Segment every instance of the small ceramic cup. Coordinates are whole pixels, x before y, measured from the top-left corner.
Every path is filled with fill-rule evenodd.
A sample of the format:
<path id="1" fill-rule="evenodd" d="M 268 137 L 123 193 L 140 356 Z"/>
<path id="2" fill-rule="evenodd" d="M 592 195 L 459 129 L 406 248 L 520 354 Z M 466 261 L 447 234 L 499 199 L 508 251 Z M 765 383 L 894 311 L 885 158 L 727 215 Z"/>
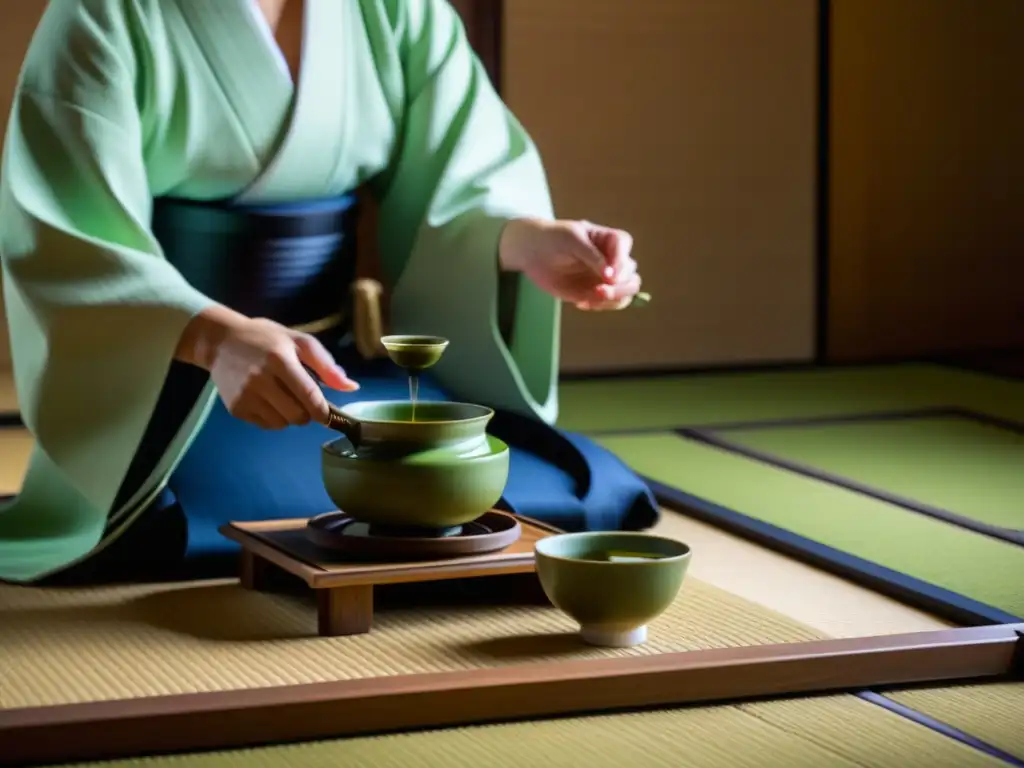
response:
<path id="1" fill-rule="evenodd" d="M 644 533 L 614 532 L 587 532 L 549 536 L 535 544 L 536 569 L 543 589 L 551 603 L 580 624 L 582 640 L 593 645 L 611 647 L 628 647 L 643 644 L 647 638 L 647 625 L 665 611 L 678 595 L 691 558 L 691 549 L 685 544 L 666 537 Z"/>
<path id="2" fill-rule="evenodd" d="M 421 335 L 389 335 L 381 338 L 381 342 L 392 362 L 412 374 L 418 374 L 436 364 L 443 355 L 449 344 L 449 340 L 442 337 Z"/>

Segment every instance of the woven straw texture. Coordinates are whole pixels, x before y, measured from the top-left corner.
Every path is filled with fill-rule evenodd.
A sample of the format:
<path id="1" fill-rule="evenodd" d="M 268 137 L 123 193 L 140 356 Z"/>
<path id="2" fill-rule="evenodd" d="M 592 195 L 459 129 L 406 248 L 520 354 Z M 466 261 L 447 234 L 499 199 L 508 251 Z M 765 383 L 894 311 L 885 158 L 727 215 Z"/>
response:
<path id="1" fill-rule="evenodd" d="M 996 768 L 1004 764 L 869 703 L 847 696 L 842 696 L 542 721 L 330 741 L 276 747 L 126 761 L 110 764 L 110 768 L 320 768 L 536 768 L 653 768 L 982 768 Z"/>
<path id="2" fill-rule="evenodd" d="M 315 613 L 310 596 L 250 593 L 230 582 L 73 590 L 0 587 L 0 703 L 5 708 L 200 691 L 236 689 L 375 676 L 481 668 L 543 660 L 620 656 L 815 639 L 823 633 L 690 577 L 676 604 L 651 627 L 651 642 L 638 649 L 610 650 L 582 647 L 571 622 L 549 606 L 495 603 L 488 580 L 478 580 L 466 594 L 426 590 L 379 609 L 375 630 L 369 635 L 331 639 L 316 638 Z M 994 766 L 1002 763 L 851 695 L 454 729 L 122 762 L 111 765 L 194 766 L 341 766 L 597 766 L 806 766 Z M 1022 757 L 1020 724 L 1024 705 L 1024 685 L 987 685 L 894 693 L 893 698 Z"/>
<path id="3" fill-rule="evenodd" d="M 635 649 L 596 649 L 579 643 L 573 622 L 550 606 L 477 604 L 473 601 L 441 600 L 448 593 L 420 595 L 426 601 L 418 606 L 378 610 L 371 634 L 339 638 L 318 638 L 315 614 L 308 598 L 249 592 L 232 583 L 90 589 L 84 590 L 0 588 L 0 640 L 6 668 L 0 688 L 0 705 L 8 708 L 192 692 L 226 690 L 404 674 L 463 670 L 534 661 L 623 656 L 815 639 L 820 634 L 695 579 L 688 579 L 676 603 L 650 627 L 650 642 Z"/>

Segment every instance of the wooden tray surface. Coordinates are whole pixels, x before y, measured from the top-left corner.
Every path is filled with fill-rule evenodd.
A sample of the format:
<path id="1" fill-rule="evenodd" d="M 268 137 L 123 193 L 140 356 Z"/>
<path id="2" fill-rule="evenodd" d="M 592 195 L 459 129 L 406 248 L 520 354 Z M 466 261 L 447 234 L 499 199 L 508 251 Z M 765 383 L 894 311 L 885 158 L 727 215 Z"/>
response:
<path id="1" fill-rule="evenodd" d="M 240 544 L 244 549 L 252 552 L 300 578 L 315 589 L 365 584 L 386 584 L 529 572 L 534 570 L 534 548 L 536 541 L 559 532 L 555 528 L 524 518 L 518 518 L 522 529 L 521 537 L 506 549 L 497 552 L 446 559 L 394 563 L 344 562 L 343 558 L 326 553 L 308 540 L 304 533 L 306 520 L 284 520 L 252 523 L 236 522 L 222 528 L 222 533 Z"/>

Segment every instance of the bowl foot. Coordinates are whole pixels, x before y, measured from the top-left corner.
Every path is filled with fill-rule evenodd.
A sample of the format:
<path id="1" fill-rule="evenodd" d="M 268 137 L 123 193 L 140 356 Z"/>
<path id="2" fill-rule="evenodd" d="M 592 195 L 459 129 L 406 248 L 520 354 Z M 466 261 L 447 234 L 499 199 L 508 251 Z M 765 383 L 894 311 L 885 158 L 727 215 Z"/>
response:
<path id="1" fill-rule="evenodd" d="M 585 643 L 596 646 L 621 648 L 637 646 L 646 642 L 648 634 L 648 626 L 642 626 L 634 629 L 625 631 L 609 630 L 597 627 L 582 627 L 580 634 Z"/>

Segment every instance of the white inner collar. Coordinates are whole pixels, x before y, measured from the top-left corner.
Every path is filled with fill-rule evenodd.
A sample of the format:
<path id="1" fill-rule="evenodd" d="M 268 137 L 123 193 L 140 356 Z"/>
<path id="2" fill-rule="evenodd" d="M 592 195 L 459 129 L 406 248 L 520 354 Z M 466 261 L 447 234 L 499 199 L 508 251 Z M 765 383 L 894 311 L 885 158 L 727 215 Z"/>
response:
<path id="1" fill-rule="evenodd" d="M 251 0 L 246 4 L 249 9 L 254 19 L 261 31 L 267 44 L 278 62 L 278 64 L 284 74 L 291 80 L 291 73 L 287 62 L 275 38 L 272 30 L 266 18 L 258 5 L 258 0 Z"/>

